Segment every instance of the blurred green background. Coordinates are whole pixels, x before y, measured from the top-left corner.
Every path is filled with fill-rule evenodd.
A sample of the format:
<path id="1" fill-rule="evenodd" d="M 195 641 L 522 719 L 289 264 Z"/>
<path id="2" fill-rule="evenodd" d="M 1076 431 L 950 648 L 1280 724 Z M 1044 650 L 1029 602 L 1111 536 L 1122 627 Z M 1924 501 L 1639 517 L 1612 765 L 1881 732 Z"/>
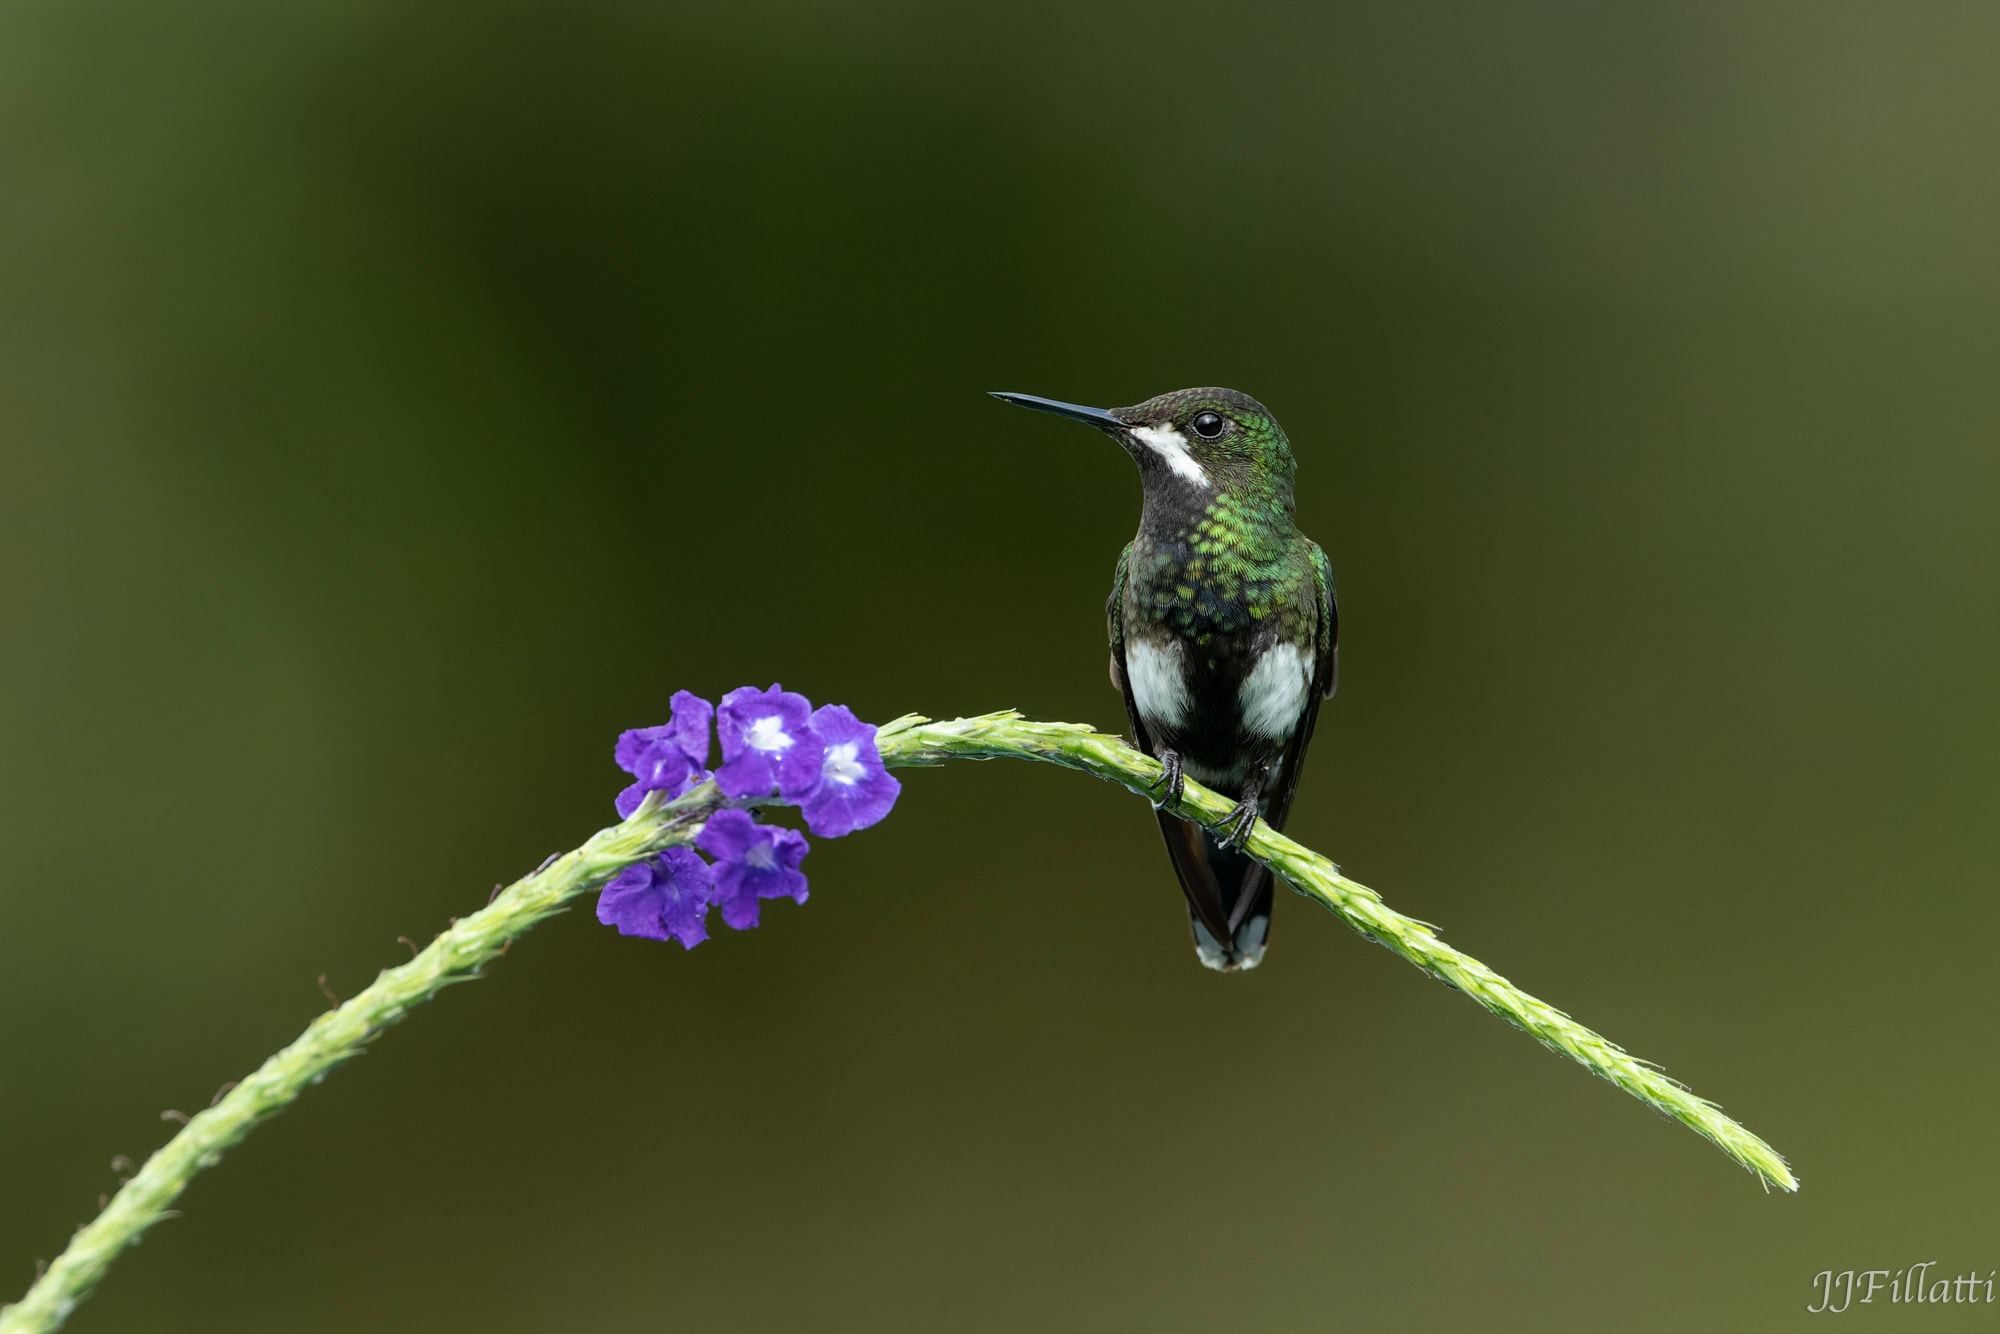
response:
<path id="1" fill-rule="evenodd" d="M 1095 433 L 993 404 L 989 387 L 1122 404 L 1186 384 L 1234 384 L 1274 406 L 1301 454 L 1300 521 L 1334 558 L 1347 650 L 1292 828 L 1452 940 L 1723 1104 L 1793 1157 L 1803 1194 L 1771 1197 L 1714 1151 L 1293 899 L 1263 971 L 1223 980 L 1194 965 L 1174 883 L 1143 805 L 1082 778 L 1005 763 L 912 774 L 890 824 L 812 854 L 813 902 L 693 953 L 616 938 L 578 911 L 528 936 L 482 984 L 456 989 L 234 1152 L 77 1315 L 74 1330 L 1318 1330 L 1779 1329 L 1803 1321 L 1819 1269 L 2000 1266 L 1996 938 L 2000 524 L 2000 9 L 1969 5 L 1017 5 L 984 13 L 895 0 L 837 6 L 12 0 L 0 26 L 0 1292 L 15 1295 L 135 1157 L 324 1008 L 316 976 L 344 995 L 514 875 L 611 819 L 614 734 L 664 717 L 670 691 L 782 682 L 874 718 L 1018 708 L 1115 727 L 1100 607 L 1139 501 L 1131 464 Z M 1984 1307 L 1923 1311 L 1926 1329 L 1991 1327 Z"/>

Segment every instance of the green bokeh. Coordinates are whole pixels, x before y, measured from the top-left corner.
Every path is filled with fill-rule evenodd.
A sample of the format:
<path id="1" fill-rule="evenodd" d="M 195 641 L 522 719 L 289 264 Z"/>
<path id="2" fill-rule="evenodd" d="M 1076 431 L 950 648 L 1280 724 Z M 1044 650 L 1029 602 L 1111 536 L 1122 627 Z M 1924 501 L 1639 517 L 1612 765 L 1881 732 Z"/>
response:
<path id="1" fill-rule="evenodd" d="M 719 6 L 12 1 L 0 19 L 0 1294 L 17 1293 L 133 1157 L 306 1022 L 421 937 L 610 816 L 615 731 L 662 717 L 669 692 L 774 680 L 875 717 L 997 709 L 1117 725 L 1103 670 L 1101 600 L 1138 503 L 1129 463 L 1094 433 L 992 404 L 989 387 L 1120 404 L 1187 383 L 1232 383 L 1274 406 L 1301 455 L 1299 515 L 1339 575 L 1345 654 L 1291 830 L 1500 970 L 1715 1098 L 1793 1157 L 1804 1192 L 1770 1197 L 1715 1153 L 1294 900 L 1282 904 L 1269 965 L 1245 979 L 1203 973 L 1144 807 L 1084 779 L 1004 764 L 912 774 L 890 825 L 812 854 L 813 902 L 692 954 L 615 939 L 579 912 L 527 937 L 485 983 L 455 990 L 231 1155 L 77 1315 L 76 1331 L 261 1330 L 1770 1330 L 1801 1322 L 1819 1269 L 2000 1266 L 1995 865 L 2000 859 L 2000 373 L 2000 10 L 1925 4 L 1291 6 L 1254 12 L 1064 2 L 973 13 L 896 0 Z M 1067 803 L 1049 828 L 988 815 L 1014 797 Z M 1924 1311 L 1926 1329 L 1990 1327 L 1985 1308 Z"/>

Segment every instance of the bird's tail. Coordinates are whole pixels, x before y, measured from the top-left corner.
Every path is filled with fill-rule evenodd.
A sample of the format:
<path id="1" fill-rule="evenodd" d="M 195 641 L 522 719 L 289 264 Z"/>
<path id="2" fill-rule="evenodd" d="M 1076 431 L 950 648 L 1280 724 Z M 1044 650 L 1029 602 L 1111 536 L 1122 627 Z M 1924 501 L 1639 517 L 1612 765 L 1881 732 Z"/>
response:
<path id="1" fill-rule="evenodd" d="M 1239 850 L 1225 847 L 1205 827 L 1159 812 L 1160 827 L 1185 893 L 1197 957 L 1204 966 L 1218 971 L 1233 972 L 1254 968 L 1262 961 L 1268 941 L 1275 886 L 1267 869 Z"/>

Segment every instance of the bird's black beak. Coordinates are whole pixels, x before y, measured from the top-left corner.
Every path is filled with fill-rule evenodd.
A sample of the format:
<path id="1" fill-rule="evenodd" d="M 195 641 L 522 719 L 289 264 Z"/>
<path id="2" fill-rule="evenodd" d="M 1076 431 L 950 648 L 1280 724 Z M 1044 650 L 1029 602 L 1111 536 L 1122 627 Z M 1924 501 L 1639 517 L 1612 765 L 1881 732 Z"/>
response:
<path id="1" fill-rule="evenodd" d="M 1079 405 L 1028 394 L 997 391 L 990 391 L 991 396 L 1011 404 L 1079 421 L 1109 432 L 1118 433 L 1129 429 L 1128 425 L 1108 410 Z"/>

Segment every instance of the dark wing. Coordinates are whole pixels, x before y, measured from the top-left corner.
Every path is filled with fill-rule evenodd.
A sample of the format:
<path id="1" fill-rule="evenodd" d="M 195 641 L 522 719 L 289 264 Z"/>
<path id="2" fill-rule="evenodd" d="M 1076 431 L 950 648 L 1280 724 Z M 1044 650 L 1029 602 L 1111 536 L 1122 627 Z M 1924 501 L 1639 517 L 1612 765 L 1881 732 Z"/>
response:
<path id="1" fill-rule="evenodd" d="M 1208 852 L 1201 828 L 1162 811 L 1156 813 L 1164 841 L 1192 913 L 1201 920 L 1217 940 L 1229 941 L 1232 937 L 1216 876 L 1209 863 Z M 1145 754 L 1158 756 L 1140 715 L 1127 677 L 1122 619 L 1122 600 L 1126 584 L 1130 545 L 1120 555 L 1106 609 L 1112 683 L 1121 693 L 1135 746 Z"/>
<path id="2" fill-rule="evenodd" d="M 1305 543 L 1312 560 L 1312 581 L 1318 593 L 1316 630 L 1312 658 L 1312 689 L 1306 698 L 1306 712 L 1302 713 L 1278 767 L 1278 775 L 1270 787 L 1270 804 L 1264 808 L 1264 819 L 1275 831 L 1284 829 L 1284 818 L 1292 813 L 1292 796 L 1298 792 L 1298 772 L 1306 767 L 1306 746 L 1312 745 L 1312 729 L 1320 720 L 1320 700 L 1329 700 L 1340 682 L 1340 602 L 1334 598 L 1334 571 L 1315 541 Z"/>
<path id="3" fill-rule="evenodd" d="M 1283 756 L 1263 818 L 1275 829 L 1282 830 L 1296 791 L 1306 750 L 1314 730 L 1321 700 L 1334 695 L 1338 676 L 1338 622 L 1337 601 L 1330 565 L 1321 548 L 1306 540 L 1316 585 L 1316 630 L 1314 676 L 1305 709 Z"/>
<path id="4" fill-rule="evenodd" d="M 1337 604 L 1330 564 L 1320 547 L 1306 539 L 1316 585 L 1316 616 L 1314 672 L 1305 708 L 1284 751 L 1261 814 L 1270 827 L 1281 832 L 1296 793 L 1306 749 L 1313 735 L 1321 700 L 1334 694 L 1338 673 L 1338 633 Z M 1231 931 L 1258 914 L 1269 915 L 1272 898 L 1269 869 L 1248 859 L 1230 916 Z"/>

